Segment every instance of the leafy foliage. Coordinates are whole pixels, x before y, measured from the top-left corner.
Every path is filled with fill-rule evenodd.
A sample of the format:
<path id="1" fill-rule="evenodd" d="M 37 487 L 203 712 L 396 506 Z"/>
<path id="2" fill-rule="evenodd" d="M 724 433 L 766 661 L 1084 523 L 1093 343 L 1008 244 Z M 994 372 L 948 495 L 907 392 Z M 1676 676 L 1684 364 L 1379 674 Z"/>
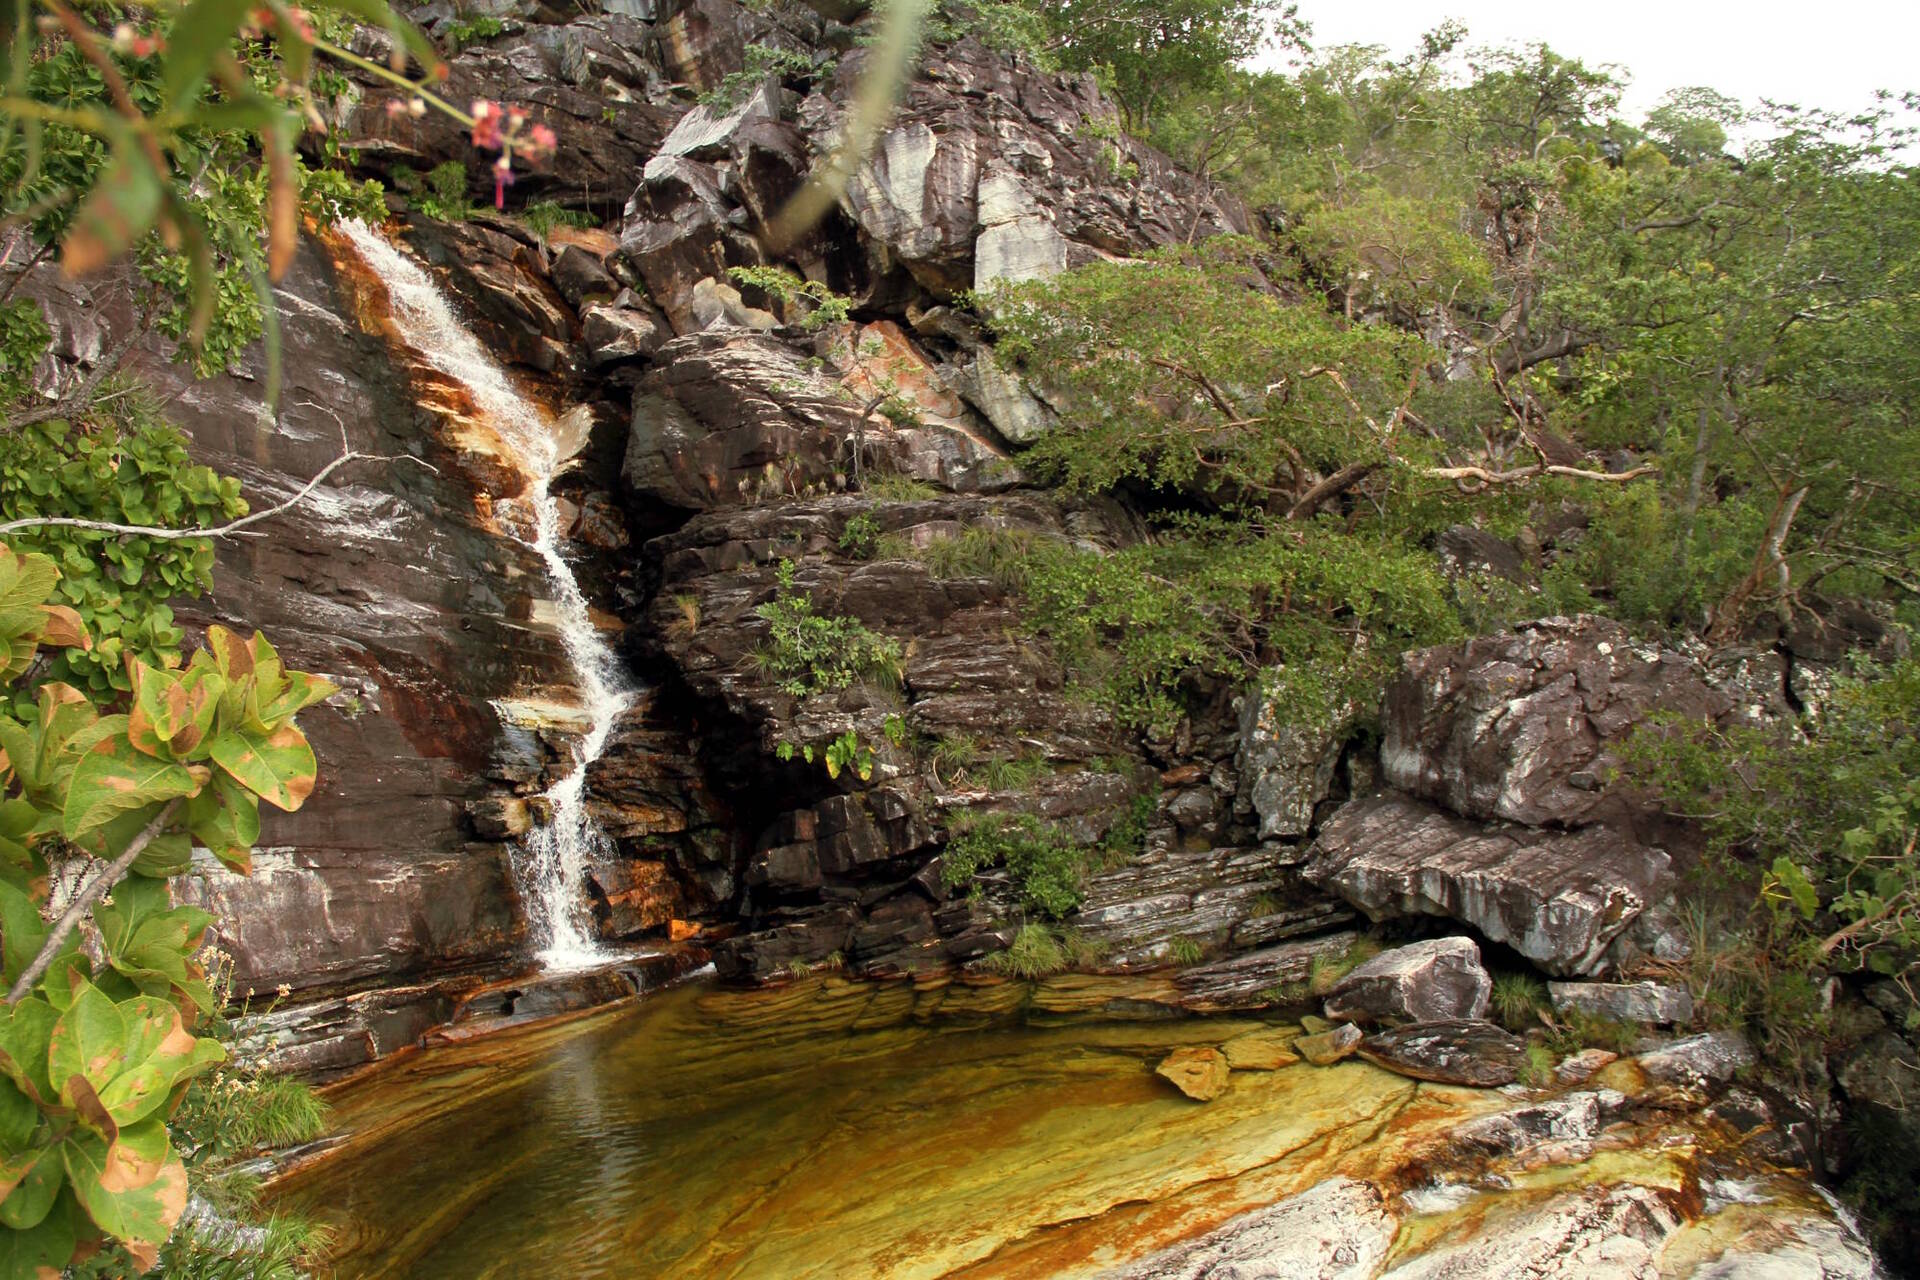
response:
<path id="1" fill-rule="evenodd" d="M 805 280 L 787 269 L 775 266 L 729 267 L 728 274 L 737 283 L 760 290 L 785 308 L 804 301 L 807 307 L 796 320 L 802 329 L 813 330 L 826 324 L 846 321 L 850 315 L 851 299 L 835 293 L 820 281 Z"/>
<path id="2" fill-rule="evenodd" d="M 768 639 L 755 653 L 763 669 L 778 681 L 782 690 L 796 697 L 843 688 L 862 678 L 898 683 L 901 656 L 899 642 L 873 631 L 853 617 L 816 614 L 811 594 L 795 587 L 795 566 L 785 559 L 779 564 L 777 598 L 756 608 L 756 614 L 771 625 Z"/>
<path id="3" fill-rule="evenodd" d="M 942 879 L 950 889 L 969 885 L 980 872 L 996 867 L 1004 867 L 1017 887 L 1023 906 L 1055 921 L 1069 915 L 1082 902 L 1084 881 L 1096 854 L 1073 840 L 1061 827 L 1027 813 L 1008 818 L 996 814 L 976 821 L 950 838 L 942 857 Z"/>
<path id="4" fill-rule="evenodd" d="M 0 519 L 59 516 L 161 528 L 195 528 L 219 524 L 245 514 L 239 481 L 190 462 L 184 436 L 156 416 L 138 390 L 126 387 L 77 420 L 49 419 L 0 436 Z M 40 527 L 14 534 L 15 546 L 49 555 L 61 568 L 57 597 L 77 610 L 93 647 L 70 647 L 52 656 L 47 674 L 100 698 L 131 687 L 127 656 L 157 666 L 179 657 L 180 638 L 168 601 L 202 594 L 210 586 L 214 552 L 208 539 L 164 539 L 140 535 L 108 535 L 74 528 Z"/>
<path id="5" fill-rule="evenodd" d="M 728 73 L 714 88 L 699 96 L 699 104 L 723 113 L 732 110 L 769 80 L 806 82 L 825 78 L 831 74 L 831 63 L 821 67 L 808 54 L 775 45 L 753 44 L 744 50 L 742 70 Z"/>
<path id="6" fill-rule="evenodd" d="M 212 917 L 194 907 L 172 907 L 165 878 L 185 870 L 193 843 L 203 844 L 228 865 L 245 870 L 259 829 L 259 802 L 296 809 L 314 786 L 314 755 L 293 721 L 298 711 L 335 691 L 327 682 L 286 670 L 262 636 L 248 641 L 216 626 L 186 668 L 153 667 L 129 656 L 130 689 L 126 712 L 105 714 L 70 684 L 41 682 L 31 715 L 0 718 L 0 958 L 10 991 L 0 1022 L 0 1224 L 0 1248 L 55 1271 L 105 1238 L 118 1243 L 139 1270 L 150 1269 L 186 1204 L 188 1177 L 165 1124 L 187 1083 L 224 1058 L 221 1045 L 190 1030 L 214 1003 L 196 950 Z M 26 673 L 42 641 L 85 645 L 74 610 L 49 603 L 60 573 L 47 557 L 0 550 L 0 634 L 12 656 L 10 678 Z M 54 857 L 109 860 L 56 925 L 44 920 Z M 88 908 L 99 959 L 85 955 L 72 921 Z"/>

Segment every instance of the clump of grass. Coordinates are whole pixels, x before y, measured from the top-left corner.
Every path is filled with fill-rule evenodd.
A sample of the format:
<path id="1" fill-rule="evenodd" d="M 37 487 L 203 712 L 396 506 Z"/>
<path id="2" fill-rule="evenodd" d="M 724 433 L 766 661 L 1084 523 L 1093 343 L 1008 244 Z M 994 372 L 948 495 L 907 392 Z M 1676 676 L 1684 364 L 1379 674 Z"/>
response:
<path id="1" fill-rule="evenodd" d="M 677 612 L 677 617 L 668 625 L 674 633 L 682 638 L 689 638 L 695 634 L 700 624 L 702 613 L 699 595 L 690 593 L 677 593 L 671 597 L 671 602 Z"/>
<path id="2" fill-rule="evenodd" d="M 1174 963 L 1181 966 L 1188 966 L 1198 963 L 1202 958 L 1204 953 L 1202 943 L 1197 939 L 1188 935 L 1180 935 L 1171 939 L 1168 944 L 1169 954 Z"/>
<path id="3" fill-rule="evenodd" d="M 261 1234 L 255 1238 L 249 1230 L 245 1236 L 198 1225 L 187 1225 L 176 1231 L 161 1250 L 158 1274 L 170 1280 L 305 1280 L 310 1262 L 326 1242 L 323 1229 L 301 1217 L 275 1214 L 258 1224 Z"/>
<path id="4" fill-rule="evenodd" d="M 1378 942 L 1368 937 L 1358 937 L 1339 954 L 1323 953 L 1315 955 L 1310 962 L 1305 994 L 1316 998 L 1323 997 L 1350 972 L 1379 954 L 1382 948 Z"/>
<path id="5" fill-rule="evenodd" d="M 1036 535 L 1029 530 L 998 528 L 971 528 L 957 536 L 938 538 L 919 550 L 917 556 L 936 579 L 985 578 L 1008 591 L 1020 591 L 1027 584 L 1037 541 Z"/>
<path id="6" fill-rule="evenodd" d="M 325 1131 L 327 1106 L 310 1087 L 295 1079 L 268 1072 L 250 1072 L 221 1068 L 192 1081 L 172 1122 L 182 1146 L 200 1157 L 224 1158 L 249 1154 L 262 1149 L 288 1147 L 312 1140 Z"/>
<path id="7" fill-rule="evenodd" d="M 1016 757 L 994 756 L 978 763 L 977 767 L 968 767 L 967 772 L 976 777 L 989 788 L 996 791 L 1011 790 L 1026 790 L 1050 772 L 1046 759 L 1037 755 L 1023 755 Z"/>
<path id="8" fill-rule="evenodd" d="M 1035 980 L 1097 961 L 1105 948 L 1073 930 L 1035 923 L 1022 925 L 1009 948 L 987 958 L 985 965 L 992 971 L 1025 980 Z"/>
<path id="9" fill-rule="evenodd" d="M 865 477 L 860 490 L 869 496 L 885 502 L 899 503 L 932 499 L 939 496 L 939 491 L 933 485 L 913 477 L 897 473 L 884 473 Z"/>
<path id="10" fill-rule="evenodd" d="M 1617 1054 L 1630 1053 L 1642 1034 L 1642 1029 L 1635 1025 L 1576 1008 L 1568 1008 L 1552 1015 L 1545 1040 L 1546 1046 L 1558 1055 L 1567 1055 L 1588 1047 L 1604 1049 Z"/>
<path id="11" fill-rule="evenodd" d="M 1550 1008 L 1547 990 L 1543 981 L 1533 974 L 1521 972 L 1496 975 L 1493 981 L 1491 1005 L 1497 1020 L 1510 1031 L 1522 1031 L 1542 1021 L 1542 1012 Z"/>
<path id="12" fill-rule="evenodd" d="M 1558 1057 L 1548 1046 L 1538 1043 L 1529 1043 L 1526 1049 L 1526 1057 L 1519 1070 L 1519 1081 L 1531 1088 L 1544 1088 L 1554 1083 Z"/>

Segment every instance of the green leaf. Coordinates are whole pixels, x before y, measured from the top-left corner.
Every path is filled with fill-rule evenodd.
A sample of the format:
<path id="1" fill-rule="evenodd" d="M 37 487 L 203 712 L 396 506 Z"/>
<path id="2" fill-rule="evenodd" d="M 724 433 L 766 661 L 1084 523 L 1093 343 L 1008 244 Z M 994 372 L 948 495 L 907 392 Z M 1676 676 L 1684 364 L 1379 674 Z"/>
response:
<path id="1" fill-rule="evenodd" d="M 58 1280 L 74 1253 L 77 1239 L 74 1221 L 76 1208 L 69 1194 L 59 1197 L 53 1209 L 35 1226 L 29 1229 L 0 1231 L 0 1275 L 38 1280 Z"/>
<path id="2" fill-rule="evenodd" d="M 318 768 L 311 748 L 303 734 L 292 724 L 283 724 L 265 735 L 243 730 L 220 734 L 211 745 L 211 759 L 244 788 L 286 812 L 297 810 L 312 791 Z"/>
<path id="3" fill-rule="evenodd" d="M 49 1066 L 51 1036 L 60 1014 L 44 1000 L 30 996 L 0 1011 L 0 1070 L 22 1091 L 43 1105 L 56 1104 L 58 1096 L 50 1081 Z"/>
<path id="4" fill-rule="evenodd" d="M 126 1017 L 115 1002 L 91 983 L 84 981 L 76 986 L 72 1001 L 53 1028 L 49 1049 L 49 1075 L 59 1088 L 62 1101 L 71 1106 L 75 1101 L 68 1082 L 78 1076 L 97 1093 L 126 1068 L 128 1029 Z"/>
<path id="5" fill-rule="evenodd" d="M 65 805 L 62 828 L 68 839 L 78 839 L 128 811 L 196 793 L 201 785 L 186 767 L 141 754 L 124 738 L 102 742 L 84 756 L 74 770 Z"/>
<path id="6" fill-rule="evenodd" d="M 8 989 L 39 952 L 50 932 L 50 927 L 41 917 L 38 905 L 22 891 L 11 884 L 0 883 L 0 956 L 4 956 L 4 982 Z"/>
<path id="7" fill-rule="evenodd" d="M 16 1184 L 0 1204 L 0 1224 L 16 1231 L 30 1229 L 40 1224 L 48 1215 L 64 1182 L 64 1168 L 59 1148 L 56 1144 L 21 1157 L 30 1162 Z"/>
<path id="8" fill-rule="evenodd" d="M 61 1145 L 63 1160 L 79 1202 L 98 1227 L 126 1245 L 143 1268 L 150 1268 L 185 1207 L 188 1191 L 185 1169 L 170 1147 L 163 1121 L 153 1118 L 123 1128 L 112 1144 L 92 1133 L 76 1132 Z"/>
<path id="9" fill-rule="evenodd" d="M 259 798 L 221 771 L 214 776 L 212 783 L 187 802 L 185 816 L 192 837 L 206 847 L 224 864 L 241 874 L 251 873 L 250 853 L 260 834 Z"/>

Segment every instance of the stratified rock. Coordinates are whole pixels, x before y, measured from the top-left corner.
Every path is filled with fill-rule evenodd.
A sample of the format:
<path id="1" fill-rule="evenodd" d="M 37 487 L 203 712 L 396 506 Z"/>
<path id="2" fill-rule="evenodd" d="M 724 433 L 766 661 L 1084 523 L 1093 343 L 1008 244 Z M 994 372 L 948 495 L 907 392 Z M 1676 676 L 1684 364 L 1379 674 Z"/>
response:
<path id="1" fill-rule="evenodd" d="M 1650 908 L 1671 893 L 1670 861 L 1666 852 L 1638 844 L 1625 834 L 1600 825 L 1567 832 L 1468 822 L 1408 797 L 1391 794 L 1350 802 L 1324 827 L 1300 870 L 1309 881 L 1333 891 L 1375 920 L 1414 915 L 1448 916 L 1469 925 L 1489 940 L 1507 944 L 1547 970 L 1557 974 L 1596 975 L 1610 963 L 1609 947 Z"/>
<path id="2" fill-rule="evenodd" d="M 1180 938 L 1247 949 L 1294 937 L 1319 933 L 1350 923 L 1354 916 L 1342 903 L 1304 884 L 1292 869 L 1278 864 L 1269 848 L 1187 849 L 1153 847 L 1135 859 L 1090 877 L 1074 926 L 1081 934 L 1104 947 L 1103 961 L 1111 966 L 1162 963 Z"/>
<path id="3" fill-rule="evenodd" d="M 1243 697 L 1237 765 L 1242 778 L 1241 805 L 1250 804 L 1259 817 L 1259 834 L 1262 839 L 1305 835 L 1312 828 L 1315 806 L 1327 797 L 1342 750 L 1355 719 L 1355 709 L 1348 703 L 1306 719 L 1278 691 L 1276 673 L 1269 673 L 1254 682 Z"/>
<path id="4" fill-rule="evenodd" d="M 1176 977 L 1185 1006 L 1200 1013 L 1264 1007 L 1302 998 L 1290 992 L 1296 985 L 1303 989 L 1317 957 L 1332 959 L 1345 955 L 1358 938 L 1353 932 L 1342 932 L 1326 936 L 1269 946 L 1224 960 L 1183 970 Z"/>
<path id="5" fill-rule="evenodd" d="M 1450 1238 L 1394 1265 L 1380 1277 L 1384 1280 L 1534 1280 L 1546 1275 L 1584 1280 L 1649 1280 L 1658 1275 L 1662 1247 L 1683 1222 L 1660 1190 L 1630 1184 L 1594 1187 L 1557 1196 L 1533 1209 L 1513 1214 L 1487 1216 L 1477 1230 L 1462 1239 Z"/>
<path id="6" fill-rule="evenodd" d="M 1349 1057 L 1361 1047 L 1365 1035 L 1360 1028 L 1351 1024 L 1342 1024 L 1327 1030 L 1299 1037 L 1294 1043 L 1295 1050 L 1315 1066 L 1327 1066 Z"/>
<path id="7" fill-rule="evenodd" d="M 1386 1259 L 1399 1223 L 1387 1210 L 1377 1189 L 1367 1182 L 1336 1177 L 1272 1205 L 1240 1215 L 1215 1230 L 1103 1276 L 1107 1280 L 1369 1280 Z"/>
<path id="8" fill-rule="evenodd" d="M 1226 1040 L 1220 1047 L 1231 1069 L 1269 1071 L 1297 1064 L 1302 1059 L 1290 1047 L 1300 1034 L 1297 1029 L 1284 1026 L 1244 1033 Z"/>
<path id="9" fill-rule="evenodd" d="M 1478 947 L 1469 939 L 1456 937 L 1419 942 L 1387 951 L 1352 970 L 1329 991 L 1324 1004 L 1328 1018 L 1362 1023 L 1485 1018 L 1493 981 L 1480 963 Z"/>
<path id="10" fill-rule="evenodd" d="M 1168 1080 L 1188 1097 L 1200 1101 L 1210 1101 L 1227 1089 L 1230 1073 L 1228 1059 L 1220 1050 L 1204 1047 L 1185 1047 L 1172 1051 L 1156 1068 L 1156 1074 Z"/>
<path id="11" fill-rule="evenodd" d="M 1635 983 L 1598 983 L 1552 982 L 1547 985 L 1554 1009 L 1575 1009 L 1620 1021 L 1659 1024 L 1687 1023 L 1693 1019 L 1692 997 L 1686 988 L 1644 981 Z"/>
<path id="12" fill-rule="evenodd" d="M 1751 1044 L 1743 1033 L 1736 1031 L 1716 1031 L 1685 1038 L 1657 1050 L 1639 1055 L 1638 1066 L 1649 1078 L 1662 1083 L 1696 1086 L 1727 1083 L 1739 1071 L 1753 1065 L 1756 1060 Z"/>
<path id="13" fill-rule="evenodd" d="M 1447 1084 L 1492 1087 L 1513 1083 L 1526 1061 L 1526 1043 L 1489 1022 L 1457 1019 L 1413 1024 L 1369 1035 L 1357 1047 L 1361 1056 L 1385 1068 L 1413 1078 Z"/>
<path id="14" fill-rule="evenodd" d="M 1386 782 L 1470 817 L 1533 824 L 1572 824 L 1593 810 L 1613 760 L 1610 749 L 1654 710 L 1711 721 L 1729 709 L 1728 699 L 1707 684 L 1697 663 L 1680 653 L 1636 640 L 1618 624 L 1592 616 L 1531 622 L 1508 633 L 1408 653 L 1386 696 L 1381 761 Z"/>

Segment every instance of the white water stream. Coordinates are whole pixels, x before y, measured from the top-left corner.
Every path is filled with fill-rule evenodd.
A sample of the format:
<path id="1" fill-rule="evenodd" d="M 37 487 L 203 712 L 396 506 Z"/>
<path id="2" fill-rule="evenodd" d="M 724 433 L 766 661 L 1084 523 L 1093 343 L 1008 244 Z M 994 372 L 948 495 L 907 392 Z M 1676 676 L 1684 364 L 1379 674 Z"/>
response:
<path id="1" fill-rule="evenodd" d="M 521 394 L 451 307 L 429 274 L 377 232 L 354 221 L 339 228 L 388 291 L 394 329 L 418 357 L 468 391 L 477 416 L 500 436 L 528 481 L 523 501 L 531 514 L 532 536 L 521 539 L 543 558 L 552 587 L 555 624 L 572 668 L 587 726 L 573 769 L 546 792 L 550 818 L 527 835 L 515 864 L 540 962 L 549 970 L 586 968 L 609 958 L 596 939 L 582 888 L 589 861 L 608 841 L 587 811 L 584 795 L 587 769 L 602 753 L 614 724 L 634 696 L 612 651 L 595 626 L 575 575 L 562 554 L 559 509 L 549 487 L 571 454 L 552 416 Z"/>

